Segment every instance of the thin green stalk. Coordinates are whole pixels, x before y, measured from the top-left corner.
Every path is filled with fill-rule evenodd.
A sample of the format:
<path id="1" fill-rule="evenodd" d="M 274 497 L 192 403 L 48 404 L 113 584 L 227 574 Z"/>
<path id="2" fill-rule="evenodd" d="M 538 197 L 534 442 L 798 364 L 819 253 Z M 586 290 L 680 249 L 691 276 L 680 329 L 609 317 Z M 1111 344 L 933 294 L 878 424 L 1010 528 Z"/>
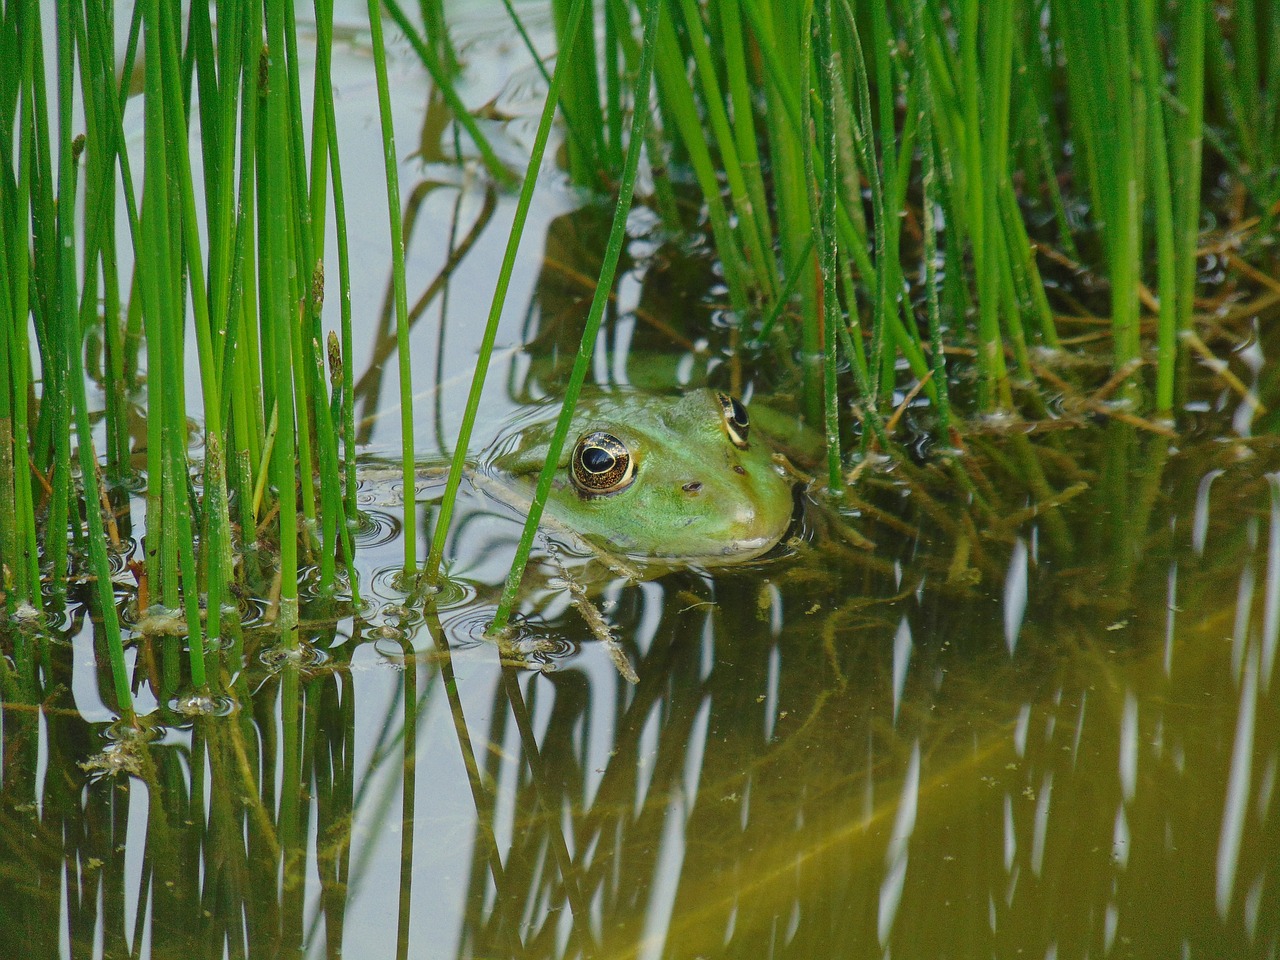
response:
<path id="1" fill-rule="evenodd" d="M 872 23 L 871 47 L 876 83 L 876 102 L 879 124 L 869 111 L 865 123 L 870 140 L 869 153 L 874 154 L 874 131 L 879 128 L 881 148 L 879 152 L 884 210 L 894 212 L 876 220 L 877 241 L 881 249 L 876 260 L 878 305 L 887 343 L 906 349 L 909 339 L 899 321 L 903 286 L 900 255 L 900 221 L 895 212 L 904 208 L 894 189 L 898 181 L 896 152 L 893 147 L 897 89 L 889 53 L 894 42 L 888 22 L 888 6 L 883 3 L 871 3 L 870 8 Z M 881 353 L 881 397 L 887 401 L 893 396 L 896 351 L 888 349 Z M 923 361 L 917 356 L 918 376 L 923 374 Z M 905 179 L 901 185 L 905 193 Z"/>
<path id="2" fill-rule="evenodd" d="M 629 21 L 624 17 L 619 19 L 616 6 L 606 3 L 604 9 L 604 35 L 603 68 L 605 83 L 605 156 L 608 170 L 613 171 L 620 169 L 623 159 L 623 141 L 624 107 L 622 99 L 622 87 L 621 66 L 622 54 L 619 38 L 620 26 L 625 31 L 629 26 Z M 515 17 L 509 0 L 504 0 L 507 10 Z M 535 54 L 535 59 L 546 78 L 545 68 Z M 567 120 L 566 125 L 572 136 L 574 129 L 572 122 Z"/>
<path id="3" fill-rule="evenodd" d="M 936 147 L 932 123 L 934 108 L 930 77 L 928 69 L 922 69 L 922 100 L 920 142 L 922 161 L 922 214 L 924 283 L 925 287 L 933 379 L 937 392 L 938 431 L 944 437 L 948 436 L 950 424 L 950 409 L 946 361 L 942 341 L 941 322 L 936 265 L 937 252 L 936 217 L 935 211 L 939 205 L 935 151 Z M 916 0 L 913 22 L 913 35 L 917 49 L 923 49 L 923 12 L 924 0 Z"/>
<path id="4" fill-rule="evenodd" d="M 552 81 L 551 74 L 547 71 L 543 57 L 539 54 L 511 0 L 502 0 L 508 15 L 530 57 L 533 64 L 549 88 Z M 582 129 L 583 125 L 574 121 L 573 104 L 567 96 L 562 96 L 558 104 L 565 118 L 565 130 L 570 139 L 575 141 L 579 150 L 590 152 L 585 140 L 587 133 Z M 613 127 L 615 123 L 619 124 L 617 137 L 621 136 L 621 105 L 612 93 L 607 93 L 607 102 L 617 108 L 611 111 L 608 121 L 609 129 L 609 153 L 611 157 L 615 149 Z M 610 6 L 606 13 L 606 30 L 613 29 L 618 19 L 618 11 Z M 609 59 L 610 68 L 606 72 L 606 83 L 616 84 L 619 78 L 617 72 L 613 67 L 614 61 Z M 616 144 L 617 164 L 610 163 L 609 169 L 616 170 L 621 166 L 621 143 Z M 615 38 L 616 44 L 626 36 Z M 624 14 L 621 22 L 627 23 Z"/>
<path id="5" fill-rule="evenodd" d="M 263 239 L 265 251 L 261 281 L 265 294 L 263 300 L 269 313 L 261 319 L 267 334 L 262 345 L 272 351 L 264 366 L 274 384 L 273 397 L 279 423 L 270 464 L 279 505 L 280 573 L 281 589 L 279 623 L 284 634 L 284 646 L 291 648 L 297 645 L 298 591 L 297 465 L 294 426 L 297 418 L 305 417 L 305 410 L 297 410 L 294 403 L 291 330 L 296 324 L 296 303 L 293 299 L 291 277 L 296 273 L 297 261 L 290 246 L 290 165 L 280 162 L 265 180 L 259 208 L 265 207 Z M 267 28 L 268 60 L 265 122 L 260 140 L 265 153 L 259 157 L 259 170 L 264 170 L 266 158 L 282 158 L 290 148 L 288 133 L 289 114 L 284 43 L 284 11 L 281 4 L 267 4 Z M 407 510 L 406 535 L 411 537 L 412 510 Z M 375 42 L 375 59 L 382 46 Z M 385 61 L 380 79 L 385 80 Z M 375 37 L 381 40 L 380 28 Z"/>
<path id="6" fill-rule="evenodd" d="M 647 0 L 641 59 L 634 85 L 634 111 L 630 138 L 614 217 L 602 264 L 601 271 L 578 351 L 565 391 L 564 403 L 548 446 L 547 460 L 539 476 L 525 526 L 490 629 L 491 633 L 500 633 L 508 624 L 531 548 L 567 436 L 576 402 L 590 365 L 599 328 L 612 290 L 618 262 L 626 237 L 626 223 L 630 209 L 644 139 L 644 128 L 649 119 L 649 102 L 661 0 Z"/>
<path id="7" fill-rule="evenodd" d="M 75 54 L 73 29 L 69 4 L 59 4 L 57 34 L 60 144 L 59 155 L 59 291 L 61 327 L 78 441 L 77 445 L 87 523 L 90 561 L 95 576 L 105 641 L 118 709 L 126 721 L 133 723 L 134 712 L 120 629 L 101 513 L 101 502 L 80 349 L 81 343 L 75 285 L 76 281 L 74 235 L 76 182 L 71 133 Z"/>
<path id="8" fill-rule="evenodd" d="M 232 282 L 237 270 L 236 238 L 239 232 L 240 213 L 236 200 L 236 108 L 243 101 L 244 111 L 256 110 L 256 103 L 250 103 L 251 86 L 241 81 L 245 76 L 245 55 L 256 56 L 257 51 L 251 48 L 246 51 L 244 24 L 247 5 L 232 3 L 222 5 L 219 10 L 218 71 L 222 82 L 216 122 L 219 149 L 213 175 L 206 171 L 205 180 L 210 195 L 217 198 L 209 224 L 210 311 L 214 324 L 215 360 L 220 371 L 226 371 L 225 352 L 234 335 Z M 224 374 L 224 394 L 228 377 Z M 249 149 L 242 156 L 252 155 Z"/>
<path id="9" fill-rule="evenodd" d="M 805 0 L 801 7 L 800 48 L 801 79 L 800 84 L 802 129 L 801 150 L 803 169 L 804 196 L 808 206 L 808 218 L 819 238 L 823 227 L 817 215 L 816 191 L 820 189 L 813 148 L 814 141 L 819 135 L 813 108 L 819 99 L 813 91 L 813 72 L 815 65 L 813 46 L 813 16 L 814 0 Z M 800 332 L 803 357 L 801 391 L 804 415 L 811 422 L 825 421 L 825 411 L 822 399 L 823 382 L 816 379 L 816 364 L 811 361 L 820 355 L 824 320 L 823 286 L 820 280 L 813 291 L 813 302 L 804 314 Z M 819 255 L 823 244 L 819 239 Z"/>
<path id="10" fill-rule="evenodd" d="M 303 515 L 310 529 L 316 521 L 315 458 L 313 446 L 320 447 L 320 439 L 312 437 L 312 428 L 323 429 L 324 423 L 307 415 L 314 407 L 314 398 L 324 391 L 323 378 L 314 382 L 314 365 L 309 359 L 323 361 L 318 313 L 320 298 L 312 295 L 314 275 L 321 269 L 316 251 L 323 248 L 323 242 L 316 240 L 308 189 L 297 43 L 297 29 L 293 0 L 283 0 L 286 77 L 288 85 L 288 129 L 290 137 L 290 152 L 294 243 L 299 266 L 294 279 L 295 302 L 300 303 L 301 323 L 293 326 L 294 387 L 296 408 L 299 412 L 296 428 L 300 488 L 302 495 Z M 330 555 L 330 562 L 322 561 L 321 589 L 332 590 L 333 568 Z M 323 165 L 323 158 L 315 158 L 315 167 Z"/>
<path id="11" fill-rule="evenodd" d="M 438 579 L 457 491 L 464 474 L 467 454 L 497 333 L 498 327 L 541 165 L 565 74 L 561 67 L 567 59 L 559 57 L 549 87 L 516 207 L 478 355 L 469 393 L 435 527 L 425 572 L 428 582 L 435 583 Z M 586 6 L 585 0 L 575 0 L 568 17 L 565 41 L 571 44 L 581 24 Z"/>
<path id="12" fill-rule="evenodd" d="M 412 495 L 415 485 L 413 418 L 412 361 L 410 353 L 407 296 L 405 286 L 404 241 L 400 204 L 397 155 L 391 109 L 385 50 L 378 0 L 368 0 L 368 4 L 384 151 L 384 158 L 393 258 L 393 280 L 396 316 L 399 368 L 403 484 L 405 499 L 403 538 L 404 542 L 404 573 L 411 576 L 416 573 L 417 524 L 415 503 Z M 424 60 L 430 69 L 436 58 L 425 48 Z M 394 13 L 396 8 L 392 0 L 388 0 L 388 8 Z M 451 89 L 446 85 L 441 88 L 448 98 Z"/>
<path id="13" fill-rule="evenodd" d="M 397 0 L 382 0 L 384 6 L 422 61 L 455 117 L 476 146 L 486 168 L 494 179 L 505 185 L 514 181 L 511 172 L 504 167 L 468 109 L 458 95 L 445 70 L 431 46 L 425 43 L 404 13 Z M 378 37 L 382 37 L 382 27 L 378 10 L 378 0 L 370 0 L 370 20 L 371 32 L 376 32 Z M 380 61 L 378 50 L 384 46 L 379 41 L 375 46 L 375 68 Z M 381 59 L 382 69 L 385 73 L 385 50 Z"/>
<path id="14" fill-rule="evenodd" d="M 1148 137 L 1151 162 L 1150 180 L 1156 211 L 1157 262 L 1159 307 L 1157 331 L 1157 372 L 1156 409 L 1165 414 L 1172 410 L 1173 401 L 1178 319 L 1176 261 L 1173 216 L 1173 205 L 1163 107 L 1160 97 L 1160 89 L 1163 65 L 1156 50 L 1156 13 L 1154 0 L 1142 0 L 1137 31 L 1141 56 L 1141 70 L 1148 111 L 1149 132 Z"/>
<path id="15" fill-rule="evenodd" d="M 46 388 L 40 406 L 35 443 L 37 464 L 42 466 L 53 488 L 45 528 L 54 535 L 45 537 L 45 552 L 51 567 L 50 581 L 54 595 L 61 601 L 65 596 L 69 564 L 67 531 L 69 522 L 70 474 L 70 415 L 66 380 L 69 362 L 64 354 L 73 347 L 60 334 L 60 261 L 62 257 L 56 208 L 55 181 L 51 158 L 55 155 L 44 106 L 48 103 L 38 10 L 33 7 L 27 11 L 28 39 L 31 60 L 29 89 L 34 123 L 31 235 L 34 243 L 32 298 L 32 318 L 45 375 Z"/>
<path id="16" fill-rule="evenodd" d="M 783 61 L 793 64 L 800 61 L 800 30 L 778 25 L 775 21 L 797 16 L 800 9 L 784 6 L 776 17 L 773 3 L 762 0 L 743 0 L 740 10 L 765 64 L 764 117 L 781 267 L 785 274 L 797 276 L 802 323 L 807 322 L 816 309 L 816 279 L 811 252 L 815 228 L 810 218 L 807 181 L 803 164 L 801 102 L 797 79 L 783 67 Z M 792 350 L 790 332 L 781 327 L 779 354 Z M 846 249 L 856 257 L 866 244 L 846 241 Z M 658 69 L 661 78 L 662 63 L 660 54 Z"/>
<path id="17" fill-rule="evenodd" d="M 1176 35 L 1177 62 L 1176 89 L 1183 110 L 1172 120 L 1173 216 L 1177 330 L 1179 334 L 1189 329 L 1193 317 L 1196 280 L 1196 250 L 1199 234 L 1205 70 L 1205 30 L 1207 13 L 1205 0 L 1183 0 L 1178 7 Z"/>
<path id="18" fill-rule="evenodd" d="M 260 82 L 263 51 L 261 45 L 261 5 L 249 3 L 242 25 L 244 38 L 241 61 L 231 69 L 240 77 L 240 101 L 239 174 L 233 246 L 230 255 L 230 275 L 226 282 L 225 341 L 219 344 L 224 386 L 223 404 L 229 426 L 229 461 L 240 465 L 235 482 L 240 523 L 247 537 L 257 530 L 258 485 L 265 482 L 265 475 L 253 471 L 262 463 L 266 432 L 267 397 L 271 392 L 260 361 L 261 344 L 253 332 L 259 328 L 258 299 L 254 292 L 266 295 L 265 284 L 260 284 L 254 251 L 258 249 L 254 211 L 262 208 L 255 202 L 258 176 Z"/>
<path id="19" fill-rule="evenodd" d="M 837 328 L 842 325 L 837 288 L 836 198 L 838 193 L 836 145 L 835 88 L 839 81 L 836 72 L 838 61 L 832 54 L 832 31 L 831 0 L 818 0 L 816 7 L 816 53 L 818 68 L 816 89 L 823 111 L 820 145 L 806 137 L 807 167 L 814 166 L 813 151 L 819 146 L 824 167 L 824 186 L 819 195 L 814 219 L 819 225 L 819 260 L 822 274 L 823 306 L 822 322 L 824 423 L 827 455 L 828 485 L 832 493 L 839 493 L 843 484 L 841 470 L 839 412 L 836 376 Z"/>
<path id="20" fill-rule="evenodd" d="M 360 602 L 359 586 L 351 563 L 353 547 L 350 524 L 358 512 L 352 357 L 354 351 L 352 325 L 350 261 L 347 234 L 345 198 L 338 145 L 336 115 L 328 69 L 332 44 L 332 0 L 323 0 L 316 4 L 318 45 L 325 52 L 317 71 L 317 89 L 324 92 L 316 98 L 325 118 L 324 127 L 328 139 L 326 155 L 331 168 L 334 203 L 334 220 L 338 253 L 341 350 L 340 419 L 345 461 L 345 503 L 337 511 L 326 508 L 324 516 L 327 524 L 331 516 L 342 521 L 338 531 L 349 567 L 349 589 L 354 602 Z M 332 476 L 337 479 L 336 435 L 334 440 Z M 331 553 L 330 534 L 325 534 L 326 551 Z M 327 503 L 333 495 L 326 491 Z"/>
<path id="21" fill-rule="evenodd" d="M 18 581 L 23 567 L 17 562 L 19 537 L 24 533 L 19 526 L 16 504 L 16 486 L 26 481 L 26 476 L 19 478 L 14 475 L 14 454 L 11 363 L 12 339 L 11 333 L 16 324 L 9 288 L 7 250 L 0 249 L 0 553 L 9 565 L 13 582 L 5 587 L 5 612 L 12 617 L 19 601 L 26 599 Z M 7 185 L 0 181 L 0 191 Z M 0 179 L 8 180 L 6 174 Z"/>
<path id="22" fill-rule="evenodd" d="M 30 346 L 27 319 L 31 311 L 30 292 L 31 259 L 27 239 L 30 233 L 28 212 L 31 208 L 35 119 L 35 106 L 32 94 L 34 31 L 28 31 L 21 54 L 22 70 L 18 87 L 20 127 L 16 189 L 11 208 L 11 218 L 0 241 L 8 246 L 1 254 L 9 263 L 14 322 L 10 365 L 12 378 L 14 409 L 15 478 L 23 478 L 15 485 L 17 520 L 26 540 L 17 581 L 36 610 L 43 610 L 34 504 L 30 479 L 32 474 L 31 441 L 29 430 Z M 38 4 L 31 0 L 23 16 L 39 17 Z"/>
<path id="23" fill-rule="evenodd" d="M 802 273 L 811 264 L 809 258 L 815 244 L 815 237 L 811 234 L 795 264 L 786 277 L 782 290 L 758 332 L 748 344 L 748 349 L 757 349 L 765 343 L 794 292 Z"/>
<path id="24" fill-rule="evenodd" d="M 1011 405 L 1000 327 L 999 305 L 1000 263 L 996 233 L 999 229 L 998 205 L 995 194 L 1001 162 L 999 151 L 1003 132 L 996 128 L 1006 120 L 1007 113 L 996 116 L 980 112 L 980 92 L 987 92 L 984 106 L 989 109 L 1007 101 L 980 81 L 995 76 L 997 67 L 984 73 L 980 68 L 978 58 L 978 37 L 983 13 L 1000 41 L 1006 40 L 1008 31 L 1000 28 L 1012 11 L 1006 3 L 996 10 L 981 11 L 976 0 L 966 0 L 961 46 L 965 78 L 965 145 L 966 181 L 970 196 L 968 222 L 978 283 L 979 327 L 980 408 L 985 411 Z M 994 60 L 998 53 L 1012 55 L 1012 45 L 1001 41 L 990 55 Z"/>
<path id="25" fill-rule="evenodd" d="M 216 642 L 221 636 L 221 607 L 231 570 L 230 528 L 223 457 L 220 369 L 215 359 L 201 244 L 198 230 L 185 114 L 177 97 L 177 26 L 167 5 L 162 6 L 159 25 L 163 92 L 165 96 L 170 147 L 170 181 L 177 186 L 180 196 L 185 273 L 191 286 L 205 423 L 204 515 L 206 522 L 202 540 L 209 639 Z M 184 556 L 184 585 L 188 610 L 197 614 L 196 623 L 189 624 L 192 647 L 200 646 L 198 608 L 195 604 L 200 588 L 194 562 Z M 176 411 L 181 412 L 186 403 L 176 363 L 168 379 L 177 388 L 171 396 Z M 191 544 L 191 538 L 181 534 L 182 525 L 191 526 L 184 495 L 178 506 L 180 548 Z M 177 468 L 186 476 L 187 460 L 184 443 L 182 449 L 169 452 Z M 172 343 L 180 343 L 184 335 L 180 329 L 172 329 Z M 172 320 L 183 323 L 186 311 L 180 311 Z M 196 656 L 193 648 L 193 669 Z"/>
<path id="26" fill-rule="evenodd" d="M 729 186 L 733 208 L 741 224 L 740 235 L 749 258 L 755 285 L 765 291 L 770 301 L 777 297 L 776 266 L 770 253 L 771 241 L 765 223 L 767 208 L 757 208 L 738 149 L 739 142 L 749 142 L 753 148 L 755 138 L 749 100 L 734 104 L 746 112 L 737 116 L 738 132 L 731 128 L 721 92 L 716 68 L 696 0 L 680 0 L 684 26 L 687 33 L 702 94 L 703 107 L 719 152 L 720 164 Z M 726 45 L 721 53 L 729 68 L 744 76 L 743 53 L 740 45 L 736 48 Z"/>
<path id="27" fill-rule="evenodd" d="M 708 216 L 728 287 L 731 307 L 740 317 L 745 314 L 748 304 L 748 271 L 720 191 L 718 174 L 706 142 L 701 113 L 695 100 L 685 70 L 685 63 L 671 17 L 664 7 L 658 30 L 657 79 L 662 104 L 688 153 L 688 158 L 708 209 Z"/>
<path id="28" fill-rule="evenodd" d="M 868 366 L 871 378 L 868 388 L 869 392 L 863 399 L 868 411 L 875 411 L 872 417 L 878 416 L 878 404 L 893 390 L 893 382 L 884 380 L 884 371 L 892 369 L 892 364 L 885 364 L 888 333 L 897 319 L 896 292 L 891 294 L 889 283 L 887 230 L 886 225 L 888 218 L 883 180 L 874 152 L 873 122 L 866 62 L 855 18 L 848 2 L 843 2 L 842 7 L 849 32 L 857 110 L 853 123 L 855 146 L 869 182 L 872 202 L 875 243 L 875 311 L 871 335 L 872 343 Z M 870 438 L 864 433 L 864 443 Z"/>
<path id="29" fill-rule="evenodd" d="M 561 90 L 560 103 L 567 122 L 577 130 L 567 143 L 568 172 L 575 183 L 588 187 L 603 188 L 615 172 L 607 169 L 605 137 L 606 119 L 602 110 L 594 24 L 594 10 L 588 14 L 591 29 L 577 31 L 572 43 L 567 42 L 566 2 L 552 2 L 558 46 L 557 60 L 567 57 L 566 74 Z M 604 68 L 606 75 L 613 72 L 615 66 L 607 63 Z"/>

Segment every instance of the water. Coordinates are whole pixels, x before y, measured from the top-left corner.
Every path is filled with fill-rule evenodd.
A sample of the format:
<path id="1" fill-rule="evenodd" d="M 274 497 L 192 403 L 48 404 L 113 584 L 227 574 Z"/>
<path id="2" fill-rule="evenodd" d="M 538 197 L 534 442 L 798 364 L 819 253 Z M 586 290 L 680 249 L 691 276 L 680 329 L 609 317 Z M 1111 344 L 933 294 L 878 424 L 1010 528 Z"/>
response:
<path id="1" fill-rule="evenodd" d="M 866 470 L 846 496 L 810 495 L 801 537 L 777 558 L 713 574 L 681 570 L 641 583 L 604 582 L 592 590 L 639 682 L 627 683 L 542 560 L 523 600 L 521 631 L 507 649 L 483 638 L 518 532 L 519 518 L 465 485 L 448 550 L 451 582 L 430 607 L 401 588 L 403 488 L 386 465 L 400 443 L 394 377 L 379 379 L 388 256 L 377 177 L 351 179 L 364 192 L 356 234 L 363 461 L 357 565 L 365 605 L 313 598 L 303 607 L 305 656 L 279 657 L 264 598 L 244 602 L 245 631 L 221 656 L 227 698 L 193 717 L 164 674 L 177 640 L 133 631 L 128 656 L 149 739 L 124 738 L 111 724 L 109 677 L 90 607 L 77 604 L 49 630 L 9 626 L 3 652 L 33 651 L 40 664 L 37 703 L 3 693 L 0 725 L 0 957 L 598 957 L 1275 957 L 1280 950 L 1277 640 L 1280 610 L 1280 445 L 1232 431 L 1240 401 L 1203 375 L 1195 379 L 1196 429 L 1173 444 L 1122 422 L 1012 436 L 971 424 L 967 457 Z M 401 163 L 407 204 L 419 211 L 408 263 L 421 292 L 446 260 L 450 218 L 477 238 L 415 327 L 416 441 L 423 465 L 412 501 L 429 530 L 477 339 L 514 201 L 426 152 Z M 712 382 L 765 393 L 776 384 L 731 360 L 731 331 L 717 325 L 713 266 L 697 244 L 659 234 L 641 212 L 594 378 L 646 386 Z M 483 410 L 489 426 L 562 382 L 609 220 L 608 205 L 590 206 L 547 170 L 513 287 Z M 504 35 L 478 14 L 458 27 L 476 78 L 516 117 L 500 129 L 518 151 L 536 91 Z M 339 59 L 340 106 L 354 131 L 377 122 L 358 33 Z M 397 127 L 406 143 L 420 127 L 428 84 L 406 57 L 397 63 Z M 1015 467 L 1031 450 L 1061 503 L 1033 497 Z M 351 136 L 347 169 L 379 163 L 375 136 Z"/>

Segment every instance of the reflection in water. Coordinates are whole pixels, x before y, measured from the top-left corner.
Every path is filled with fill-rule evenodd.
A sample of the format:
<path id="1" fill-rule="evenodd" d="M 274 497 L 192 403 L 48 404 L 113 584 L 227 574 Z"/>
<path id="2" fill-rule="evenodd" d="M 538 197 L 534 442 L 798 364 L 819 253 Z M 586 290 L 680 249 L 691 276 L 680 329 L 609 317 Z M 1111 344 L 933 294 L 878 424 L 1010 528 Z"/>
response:
<path id="1" fill-rule="evenodd" d="M 791 560 L 712 578 L 687 572 L 607 591 L 609 612 L 641 679 L 625 684 L 571 610 L 527 624 L 534 635 L 570 643 L 535 672 L 501 660 L 499 652 L 378 580 L 369 610 L 310 622 L 309 642 L 321 655 L 299 662 L 262 657 L 270 632 L 250 625 L 227 654 L 229 715 L 185 717 L 172 711 L 173 638 L 144 637 L 131 649 L 138 684 L 155 692 L 155 739 L 106 749 L 111 730 L 90 720 L 109 696 L 92 664 L 92 620 L 73 622 L 71 651 L 37 634 L 11 640 L 3 716 L 1 956 L 244 956 L 297 951 L 308 956 L 783 957 L 1019 955 L 1272 956 L 1277 944 L 1275 779 L 1280 758 L 1280 710 L 1263 668 L 1273 622 L 1264 595 L 1276 595 L 1275 535 L 1241 538 L 1242 516 L 1271 507 L 1272 479 L 1247 466 L 1218 481 L 1202 554 L 1183 525 L 1168 546 L 1148 555 L 1130 613 L 1113 619 L 1108 604 L 1080 604 L 1058 575 L 1027 558 L 1026 612 L 1015 649 L 1008 647 L 1003 582 L 957 587 L 927 572 L 951 546 L 926 524 L 911 540 L 872 520 L 863 528 L 886 556 L 908 556 L 897 569 L 830 567 L 828 552 L 809 546 Z M 1186 483 L 1170 474 L 1171 514 L 1194 518 L 1198 476 Z M 1247 593 L 1241 671 L 1232 670 L 1235 603 Z M 484 610 L 492 588 L 478 580 L 457 611 Z M 134 775 L 103 773 L 112 756 L 136 763 Z M 1165 605 L 1171 578 L 1177 578 L 1172 640 Z M 1241 590 L 1256 565 L 1265 588 Z M 473 537 L 475 551 L 503 541 Z"/>

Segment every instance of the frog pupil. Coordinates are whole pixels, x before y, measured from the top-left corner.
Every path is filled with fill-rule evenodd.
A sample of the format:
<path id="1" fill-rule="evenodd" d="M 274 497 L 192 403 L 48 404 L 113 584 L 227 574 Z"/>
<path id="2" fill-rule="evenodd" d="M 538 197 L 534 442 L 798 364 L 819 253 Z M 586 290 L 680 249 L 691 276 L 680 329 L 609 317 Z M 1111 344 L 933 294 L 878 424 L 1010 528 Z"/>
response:
<path id="1" fill-rule="evenodd" d="M 582 462 L 584 467 L 593 474 L 606 472 L 615 464 L 616 458 L 606 450 L 600 447 L 593 446 L 585 448 L 582 452 Z"/>

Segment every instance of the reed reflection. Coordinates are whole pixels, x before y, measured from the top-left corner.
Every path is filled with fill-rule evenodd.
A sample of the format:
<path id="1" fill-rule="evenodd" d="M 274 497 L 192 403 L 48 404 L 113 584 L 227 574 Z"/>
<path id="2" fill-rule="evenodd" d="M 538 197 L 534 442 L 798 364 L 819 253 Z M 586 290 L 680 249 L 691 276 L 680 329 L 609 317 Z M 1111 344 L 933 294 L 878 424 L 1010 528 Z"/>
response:
<path id="1" fill-rule="evenodd" d="M 440 611 L 380 580 L 361 616 L 318 600 L 309 622 L 310 658 L 263 657 L 272 632 L 251 624 L 227 653 L 223 714 L 182 715 L 180 652 L 165 636 L 140 637 L 133 659 L 137 688 L 157 704 L 153 740 L 108 741 L 99 717 L 111 685 L 83 686 L 68 648 L 36 633 L 8 640 L 0 794 L 3 954 L 201 956 L 410 954 L 424 942 L 440 957 L 847 956 L 851 944 L 895 956 L 933 956 L 955 944 L 997 954 L 1101 955 L 1139 944 L 1146 953 L 1266 955 L 1277 939 L 1275 782 L 1280 760 L 1280 714 L 1263 669 L 1278 582 L 1273 525 L 1246 522 L 1274 509 L 1266 456 L 1222 466 L 1199 457 L 1171 461 L 1161 484 L 1175 522 L 1151 533 L 1123 609 L 1109 591 L 1081 600 L 1087 584 L 1108 582 L 1110 568 L 1056 569 L 1043 540 L 1026 554 L 1026 605 L 1015 650 L 1008 649 L 1003 575 L 1017 543 L 975 542 L 975 577 L 952 577 L 956 544 L 923 504 L 906 539 L 887 510 L 897 491 L 866 484 L 859 528 L 879 557 L 813 540 L 783 560 L 713 577 L 688 571 L 597 593 L 640 679 L 625 683 L 571 606 L 527 606 L 526 634 L 545 643 L 507 651 L 475 638 L 491 595 L 481 581 Z M 477 534 L 459 547 L 459 568 L 483 569 L 477 550 L 502 552 L 510 531 L 475 500 Z M 1210 504 L 1196 509 L 1202 476 L 1221 468 Z M 97 627 L 80 606 L 70 625 L 89 638 Z M 837 520 L 813 504 L 815 539 Z"/>

